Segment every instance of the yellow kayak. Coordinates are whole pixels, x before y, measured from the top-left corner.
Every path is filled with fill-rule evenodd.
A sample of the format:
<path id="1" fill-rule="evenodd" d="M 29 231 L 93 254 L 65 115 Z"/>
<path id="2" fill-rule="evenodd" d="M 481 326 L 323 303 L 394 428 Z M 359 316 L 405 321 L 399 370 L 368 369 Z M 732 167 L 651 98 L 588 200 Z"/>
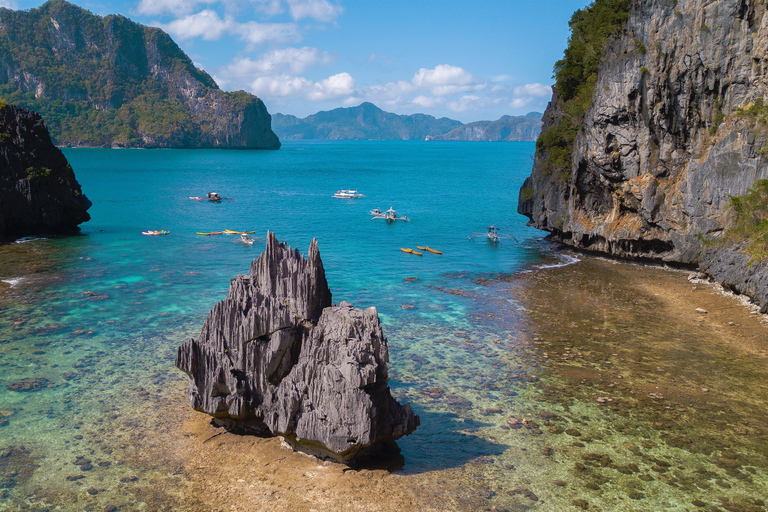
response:
<path id="1" fill-rule="evenodd" d="M 400 250 L 406 253 L 413 253 L 413 250 L 410 248 L 401 248 Z"/>
<path id="2" fill-rule="evenodd" d="M 254 231 L 237 231 L 226 229 L 224 231 L 225 234 L 240 234 L 238 235 L 247 234 L 252 234 L 256 232 Z"/>
<path id="3" fill-rule="evenodd" d="M 435 254 L 442 254 L 442 251 L 435 250 L 430 248 L 427 246 L 426 245 L 425 250 Z"/>
<path id="4" fill-rule="evenodd" d="M 195 234 L 199 235 L 208 236 L 215 235 L 219 235 L 223 233 L 221 232 L 198 232 Z"/>
<path id="5" fill-rule="evenodd" d="M 415 255 L 422 256 L 423 254 L 422 252 L 414 251 L 410 252 Z"/>
<path id="6" fill-rule="evenodd" d="M 417 245 L 417 249 L 421 251 L 427 250 L 426 247 L 418 246 Z"/>

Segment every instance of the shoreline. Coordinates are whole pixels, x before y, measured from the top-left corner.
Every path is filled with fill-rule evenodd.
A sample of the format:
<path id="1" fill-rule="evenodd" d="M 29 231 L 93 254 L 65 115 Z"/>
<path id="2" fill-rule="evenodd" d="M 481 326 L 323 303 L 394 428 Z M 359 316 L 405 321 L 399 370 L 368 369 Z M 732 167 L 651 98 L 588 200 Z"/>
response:
<path id="1" fill-rule="evenodd" d="M 572 327 L 586 318 L 562 313 L 564 307 L 588 308 L 601 314 L 632 315 L 627 305 L 663 304 L 666 317 L 676 318 L 709 346 L 700 348 L 703 352 L 723 350 L 768 360 L 765 315 L 755 314 L 735 298 L 716 289 L 716 284 L 690 282 L 688 276 L 691 272 L 648 264 L 585 256 L 571 265 L 536 269 L 499 277 L 508 293 L 533 310 L 520 334 L 532 345 L 540 368 L 544 401 L 556 409 L 564 403 L 564 392 L 551 384 L 543 385 L 547 372 L 586 390 L 565 392 L 572 406 L 604 407 L 590 385 L 607 389 L 610 380 L 613 394 L 626 394 L 618 403 L 637 398 L 633 414 L 641 410 L 658 420 L 657 404 L 663 403 L 669 412 L 685 407 L 688 415 L 710 414 L 710 399 L 729 401 L 728 379 L 720 381 L 708 374 L 681 375 L 683 382 L 693 378 L 696 382 L 681 384 L 673 366 L 653 369 L 653 364 L 640 363 L 648 354 L 632 354 L 633 347 L 625 346 L 626 329 L 618 329 L 619 338 L 605 340 L 617 346 L 618 359 L 602 352 L 583 356 L 591 348 L 575 346 L 581 333 L 595 330 L 595 325 Z M 290 449 L 278 438 L 262 438 L 234 435 L 211 425 L 209 416 L 190 410 L 185 399 L 172 416 L 179 421 L 168 432 L 184 453 L 175 453 L 189 486 L 181 502 L 212 510 L 240 510 L 267 507 L 271 510 L 464 510 L 506 506 L 551 510 L 553 506 L 593 504 L 600 507 L 628 505 L 623 499 L 642 500 L 636 506 L 650 507 L 651 494 L 632 483 L 625 497 L 593 495 L 592 481 L 578 474 L 545 482 L 523 477 L 524 486 L 513 493 L 498 494 L 484 466 L 494 459 L 483 455 L 458 467 L 412 474 L 376 469 L 350 470 L 342 464 L 326 462 Z M 537 452 L 520 455 L 553 463 L 551 475 L 572 474 L 572 460 L 581 460 L 580 453 L 608 434 L 574 437 L 556 433 L 543 449 L 536 437 L 522 443 Z M 709 441 L 708 435 L 684 429 L 677 434 L 647 439 L 640 449 L 650 453 L 662 447 L 676 452 L 666 459 L 653 455 L 657 461 L 692 459 L 703 465 L 707 456 L 716 458 L 725 453 L 724 440 L 714 448 L 699 446 L 698 436 Z M 728 450 L 745 452 L 742 463 L 753 475 L 758 461 L 746 453 L 755 448 L 748 438 L 762 442 L 768 434 L 750 412 L 738 411 L 742 425 L 722 433 L 723 439 L 736 436 Z M 550 434 L 563 430 L 556 419 L 540 414 Z M 706 494 L 693 487 L 684 491 L 688 503 L 701 499 Z M 672 440 L 681 436 L 694 439 L 681 454 Z M 604 439 L 603 450 L 618 451 L 622 448 Z M 615 307 L 615 311 L 600 311 L 600 301 Z M 610 410 L 624 414 L 608 395 Z M 654 480 L 665 476 L 641 471 L 642 475 Z M 645 337 L 643 322 L 635 321 L 638 333 Z M 566 417 L 568 408 L 557 413 Z M 707 388 L 698 382 L 711 381 Z M 698 306 L 708 313 L 696 312 Z M 499 418 L 503 429 L 505 416 Z M 692 340 L 682 339 L 689 347 Z"/>

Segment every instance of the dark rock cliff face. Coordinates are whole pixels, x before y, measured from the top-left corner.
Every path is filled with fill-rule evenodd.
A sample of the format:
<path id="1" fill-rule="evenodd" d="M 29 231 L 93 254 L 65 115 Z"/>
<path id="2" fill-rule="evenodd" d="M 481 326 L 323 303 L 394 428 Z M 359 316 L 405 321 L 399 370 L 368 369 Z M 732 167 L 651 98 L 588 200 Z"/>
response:
<path id="1" fill-rule="evenodd" d="M 375 309 L 359 310 L 344 302 L 333 307 L 317 245 L 313 239 L 306 258 L 269 233 L 264 253 L 252 264 L 249 275 L 240 275 L 232 280 L 227 298 L 214 306 L 197 340 L 191 339 L 179 347 L 176 365 L 190 377 L 188 395 L 194 409 L 213 415 L 224 425 L 237 430 L 267 431 L 283 436 L 298 449 L 325 458 L 346 462 L 363 457 L 383 445 L 415 430 L 420 422 L 408 405 L 402 406 L 391 396 L 388 385 L 388 345 Z"/>
<path id="2" fill-rule="evenodd" d="M 271 119 L 261 99 L 242 91 L 231 93 L 222 91 L 208 74 L 197 68 L 169 36 L 160 29 L 142 26 L 120 15 L 101 17 L 62 0 L 51 0 L 39 8 L 26 11 L 16 11 L 0 8 L 0 96 L 11 102 L 37 111 L 45 118 L 56 144 L 68 146 L 108 146 L 125 147 L 278 149 L 281 143 L 271 129 Z"/>
<path id="3" fill-rule="evenodd" d="M 64 232 L 76 230 L 78 225 L 90 219 L 87 210 L 92 204 L 83 194 L 72 169 L 61 151 L 52 144 L 42 119 L 35 113 L 13 106 L 0 106 L 0 239 L 18 238 L 25 235 Z"/>
<path id="4" fill-rule="evenodd" d="M 754 0 L 634 0 L 626 26 L 609 40 L 600 68 L 591 105 L 584 118 L 574 144 L 570 172 L 557 174 L 545 169 L 546 153 L 537 150 L 533 171 L 520 190 L 518 211 L 530 218 L 530 225 L 551 232 L 554 238 L 578 248 L 602 252 L 621 257 L 642 258 L 701 266 L 728 287 L 749 295 L 768 310 L 768 290 L 765 264 L 746 265 L 749 257 L 740 257 L 737 250 L 708 246 L 701 239 L 718 240 L 733 220 L 728 197 L 744 195 L 757 180 L 768 178 L 768 161 L 763 150 L 768 144 L 768 129 L 736 110 L 761 101 L 768 91 L 768 28 L 765 3 Z M 543 132 L 565 114 L 555 94 L 545 113 Z"/>

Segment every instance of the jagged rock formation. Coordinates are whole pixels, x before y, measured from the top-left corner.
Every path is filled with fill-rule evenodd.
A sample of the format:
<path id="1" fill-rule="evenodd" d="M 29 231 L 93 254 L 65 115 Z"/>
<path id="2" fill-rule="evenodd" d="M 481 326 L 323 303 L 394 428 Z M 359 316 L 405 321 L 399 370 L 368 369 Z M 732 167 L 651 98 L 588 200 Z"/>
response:
<path id="1" fill-rule="evenodd" d="M 346 462 L 365 456 L 384 444 L 412 432 L 419 424 L 409 405 L 401 406 L 391 396 L 388 385 L 388 345 L 375 309 L 357 310 L 346 302 L 333 306 L 317 244 L 313 239 L 306 258 L 268 233 L 266 251 L 252 263 L 249 275 L 240 275 L 232 280 L 227 298 L 213 307 L 197 340 L 191 339 L 180 346 L 176 366 L 189 375 L 188 397 L 195 409 L 212 415 L 223 424 L 234 429 L 264 431 L 283 436 L 297 448 L 321 457 Z"/>
<path id="2" fill-rule="evenodd" d="M 578 128 L 567 169 L 554 170 L 547 163 L 553 148 L 539 143 L 532 173 L 521 188 L 518 211 L 530 218 L 530 225 L 551 232 L 554 238 L 578 248 L 603 252 L 622 257 L 643 258 L 701 266 L 726 285 L 751 296 L 768 311 L 768 279 L 758 277 L 767 270 L 765 264 L 747 265 L 748 257 L 734 267 L 736 259 L 724 256 L 723 249 L 706 244 L 703 240 L 718 240 L 733 221 L 728 198 L 744 195 L 757 180 L 768 178 L 768 129 L 758 119 L 768 87 L 768 18 L 763 0 L 632 0 L 626 24 L 607 41 L 591 101 Z M 568 114 L 556 91 L 544 115 L 543 136 Z"/>
<path id="3" fill-rule="evenodd" d="M 542 124 L 542 113 L 532 112 L 522 116 L 503 116 L 497 121 L 479 121 L 465 124 L 439 136 L 430 137 L 429 140 L 477 141 L 535 141 L 540 133 Z"/>
<path id="4" fill-rule="evenodd" d="M 223 148 L 278 149 L 281 145 L 270 127 L 271 119 L 261 99 L 242 91 L 231 93 L 222 91 L 208 74 L 196 68 L 190 59 L 164 31 L 138 24 L 120 15 L 100 17 L 63 0 L 51 0 L 38 8 L 27 11 L 14 11 L 0 7 L 0 96 L 9 102 L 35 110 L 44 117 L 56 144 L 67 146 L 135 147 L 154 148 Z"/>
<path id="5" fill-rule="evenodd" d="M 73 231 L 81 223 L 91 219 L 86 211 L 92 204 L 83 194 L 70 165 L 60 150 L 53 145 L 41 117 L 35 113 L 18 107 L 5 105 L 0 101 L 0 238 L 16 238 L 27 235 Z"/>

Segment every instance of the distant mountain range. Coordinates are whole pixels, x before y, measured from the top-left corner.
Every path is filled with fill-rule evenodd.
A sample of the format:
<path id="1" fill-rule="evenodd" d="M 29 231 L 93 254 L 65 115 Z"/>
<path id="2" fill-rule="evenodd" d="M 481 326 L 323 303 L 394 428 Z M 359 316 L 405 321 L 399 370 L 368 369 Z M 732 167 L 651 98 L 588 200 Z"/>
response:
<path id="1" fill-rule="evenodd" d="M 207 73 L 197 68 L 171 37 L 160 29 L 143 26 L 119 15 L 100 17 L 63 0 L 52 0 L 35 9 L 20 12 L 0 7 L 0 99 L 41 113 L 56 145 L 69 146 L 171 147 L 180 148 L 280 148 L 280 142 L 270 128 L 270 116 L 259 98 L 243 91 L 224 93 Z"/>
<path id="2" fill-rule="evenodd" d="M 541 129 L 541 120 L 542 114 L 534 112 L 519 117 L 505 116 L 496 121 L 482 121 L 466 124 L 444 117 L 439 119 L 426 114 L 400 115 L 384 111 L 371 103 L 366 102 L 356 107 L 342 108 L 319 112 L 301 119 L 295 116 L 277 113 L 272 116 L 272 128 L 279 138 L 285 140 L 308 139 L 331 140 L 457 140 L 480 141 L 535 141 Z"/>

